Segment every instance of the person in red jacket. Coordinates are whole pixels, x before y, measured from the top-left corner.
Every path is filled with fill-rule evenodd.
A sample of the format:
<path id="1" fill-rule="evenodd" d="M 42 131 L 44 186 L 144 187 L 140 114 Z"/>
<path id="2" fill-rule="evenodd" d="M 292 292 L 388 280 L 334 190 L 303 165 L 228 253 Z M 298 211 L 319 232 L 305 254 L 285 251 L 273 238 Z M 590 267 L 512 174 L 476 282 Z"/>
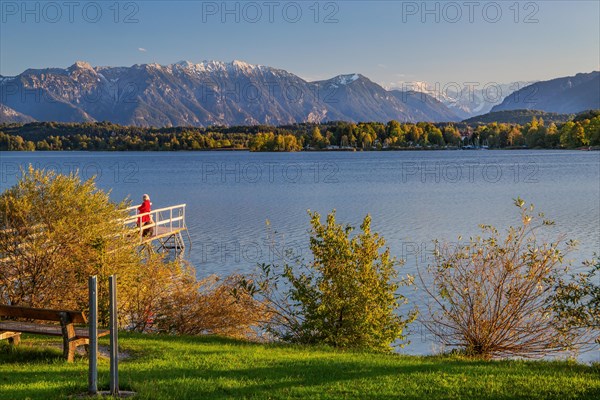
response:
<path id="1" fill-rule="evenodd" d="M 150 198 L 148 194 L 144 194 L 142 198 L 143 198 L 143 202 L 138 208 L 139 214 L 147 213 L 151 211 L 151 205 Z M 144 226 L 152 223 L 153 222 L 150 214 L 144 215 L 137 220 L 138 226 Z M 144 229 L 142 235 L 145 236 L 151 236 L 153 233 L 153 228 L 149 227 Z"/>

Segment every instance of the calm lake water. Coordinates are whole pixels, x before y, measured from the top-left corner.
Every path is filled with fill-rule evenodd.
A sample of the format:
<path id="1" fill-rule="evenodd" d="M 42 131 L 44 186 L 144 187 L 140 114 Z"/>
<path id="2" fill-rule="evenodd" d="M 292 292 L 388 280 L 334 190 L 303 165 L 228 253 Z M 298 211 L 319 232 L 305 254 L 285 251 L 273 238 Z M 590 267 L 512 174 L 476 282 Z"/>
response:
<path id="1" fill-rule="evenodd" d="M 0 182 L 2 191 L 14 184 L 20 167 L 29 164 L 66 173 L 77 169 L 85 179 L 97 174 L 98 187 L 111 190 L 113 200 L 132 199 L 136 205 L 144 192 L 150 194 L 155 209 L 183 203 L 187 204 L 187 223 L 192 243 L 188 256 L 200 277 L 215 273 L 221 275 L 252 272 L 260 262 L 281 263 L 294 256 L 311 259 L 307 250 L 309 221 L 307 209 L 324 214 L 336 208 L 338 220 L 358 226 L 368 212 L 372 217 L 372 228 L 383 235 L 393 254 L 407 261 L 401 273 L 415 273 L 417 266 L 424 268 L 431 259 L 432 239 L 456 243 L 459 234 L 466 238 L 479 232 L 478 224 L 492 224 L 501 229 L 520 222 L 513 201 L 518 195 L 557 223 L 548 233 L 549 239 L 563 235 L 580 241 L 579 249 L 568 256 L 576 266 L 600 250 L 600 152 L 564 151 L 523 151 L 358 152 L 254 153 L 242 152 L 110 153 L 72 152 L 0 153 Z M 413 328 L 412 343 L 404 351 L 411 353 L 425 353 L 432 350 L 432 341 Z M 409 291 L 408 295 L 420 302 L 420 294 Z"/>

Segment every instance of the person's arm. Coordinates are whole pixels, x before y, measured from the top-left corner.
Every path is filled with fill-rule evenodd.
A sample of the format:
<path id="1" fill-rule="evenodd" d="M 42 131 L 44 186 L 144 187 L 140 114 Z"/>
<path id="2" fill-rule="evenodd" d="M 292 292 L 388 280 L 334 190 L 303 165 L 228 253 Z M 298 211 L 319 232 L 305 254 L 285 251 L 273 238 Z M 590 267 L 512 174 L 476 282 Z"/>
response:
<path id="1" fill-rule="evenodd" d="M 144 201 L 138 209 L 140 213 L 145 213 L 151 211 L 150 202 L 148 201 Z"/>

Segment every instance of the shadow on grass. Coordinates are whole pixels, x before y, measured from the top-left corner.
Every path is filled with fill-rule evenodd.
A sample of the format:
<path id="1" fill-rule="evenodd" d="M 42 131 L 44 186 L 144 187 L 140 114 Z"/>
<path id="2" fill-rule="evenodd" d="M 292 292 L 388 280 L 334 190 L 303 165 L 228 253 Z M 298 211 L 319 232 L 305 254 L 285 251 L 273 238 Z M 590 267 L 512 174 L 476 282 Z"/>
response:
<path id="1" fill-rule="evenodd" d="M 560 362 L 486 361 L 447 356 L 418 357 L 335 351 L 325 347 L 290 346 L 281 344 L 265 345 L 217 337 L 187 337 L 123 334 L 121 340 L 123 351 L 139 351 L 138 357 L 122 361 L 120 369 L 121 388 L 137 391 L 140 399 L 292 398 L 355 398 L 386 399 L 391 398 L 418 399 L 482 398 L 493 399 L 534 398 L 600 398 L 600 385 L 592 382 L 600 378 L 599 369 L 579 364 Z M 20 383 L 9 393 L 16 398 L 62 398 L 60 394 L 73 394 L 85 391 L 87 366 L 78 361 L 73 368 L 57 365 L 47 368 L 48 374 L 28 370 L 22 365 L 12 371 L 5 381 Z M 0 361 L 24 365 L 29 362 L 65 363 L 58 350 L 35 348 L 7 349 L 0 346 Z M 100 382 L 103 387 L 108 385 L 107 364 L 103 363 L 100 368 Z M 56 378 L 59 386 L 47 390 L 42 383 L 52 381 Z M 568 385 L 584 378 L 586 383 L 572 388 Z"/>
<path id="2" fill-rule="evenodd" d="M 1 400 L 34 399 L 42 399 L 46 400 L 51 399 L 64 399 L 67 397 L 60 393 L 73 393 L 82 392 L 77 388 L 68 385 L 68 387 L 58 388 L 41 388 L 37 387 L 34 389 L 21 388 L 17 389 L 11 389 L 10 393 L 0 393 L 0 398 Z"/>
<path id="3" fill-rule="evenodd" d="M 0 356 L 2 359 L 2 363 L 9 364 L 25 364 L 33 362 L 40 363 L 51 363 L 64 362 L 65 360 L 62 354 L 62 350 L 52 347 L 31 346 L 23 343 L 18 346 L 15 346 L 7 344 L 0 344 Z"/>
<path id="4" fill-rule="evenodd" d="M 251 367 L 252 361 L 228 364 L 223 368 L 182 368 L 182 359 L 175 367 L 161 368 L 147 364 L 133 365 L 125 370 L 124 377 L 134 389 L 142 393 L 148 393 L 153 387 L 160 388 L 160 392 L 152 393 L 158 398 L 170 398 L 168 394 L 180 399 L 243 398 L 300 398 L 307 397 L 350 398 L 386 399 L 391 398 L 416 399 L 441 398 L 448 399 L 457 397 L 499 399 L 526 398 L 584 398 L 595 399 L 600 398 L 600 387 L 591 385 L 578 389 L 558 386 L 548 387 L 527 387 L 529 380 L 565 380 L 581 378 L 594 379 L 598 371 L 585 365 L 556 362 L 527 363 L 520 361 L 487 361 L 429 357 L 383 356 L 379 354 L 333 352 L 309 359 L 289 358 L 289 354 L 283 354 L 280 359 L 276 353 L 267 363 L 264 359 L 258 360 L 257 365 Z M 502 386 L 500 394 L 488 389 L 488 383 Z M 345 354 L 359 357 L 352 360 L 340 360 Z M 311 352 L 311 347 L 293 346 L 292 348 Z M 274 345 L 272 350 L 291 348 L 284 345 Z M 204 354 L 191 352 L 188 357 L 202 357 Z M 377 358 L 373 363 L 368 357 Z"/>
<path id="5" fill-rule="evenodd" d="M 281 362 L 273 366 L 230 369 L 212 369 L 170 368 L 166 369 L 146 368 L 138 364 L 129 366 L 123 363 L 120 376 L 121 389 L 130 389 L 139 393 L 139 398 L 158 399 L 199 399 L 250 398 L 313 397 L 323 390 L 330 390 L 333 397 L 344 397 L 344 390 L 339 387 L 332 388 L 328 386 L 356 380 L 368 380 L 364 393 L 360 393 L 354 397 L 375 399 L 382 398 L 389 398 L 389 393 L 377 396 L 377 387 L 370 384 L 384 378 L 398 374 L 409 374 L 425 370 L 424 367 L 413 366 L 394 369 L 387 367 L 373 367 L 363 368 L 357 363 L 335 362 L 330 360 L 318 361 L 313 360 L 304 362 Z M 11 373 L 10 381 L 22 383 L 25 387 L 12 388 L 10 394 L 14 399 L 21 398 L 47 399 L 60 398 L 66 394 L 75 394 L 85 391 L 85 382 L 86 376 L 79 371 L 60 372 L 61 378 L 84 383 L 80 385 L 64 384 L 52 389 L 43 388 L 42 382 L 53 381 L 50 374 L 42 376 L 37 372 L 21 370 Z M 99 376 L 100 387 L 107 386 L 108 378 L 105 370 Z M 408 399 L 419 399 L 423 396 L 402 396 Z M 354 386 L 353 391 L 362 389 Z M 26 389 L 29 384 L 32 389 Z"/>
<path id="6" fill-rule="evenodd" d="M 550 398 L 557 393 L 551 389 L 533 390 L 529 393 L 515 387 L 505 387 L 502 394 L 487 392 L 485 384 L 455 384 L 451 388 L 440 384 L 440 379 L 457 382 L 459 377 L 465 374 L 465 368 L 453 368 L 412 365 L 395 367 L 375 367 L 361 368 L 353 363 L 329 362 L 325 364 L 312 362 L 301 365 L 294 363 L 271 367 L 263 367 L 228 370 L 192 371 L 184 368 L 171 369 L 162 371 L 159 376 L 147 370 L 128 371 L 126 376 L 135 390 L 145 393 L 152 387 L 161 387 L 162 398 L 169 398 L 169 393 L 174 394 L 173 398 L 206 399 L 229 397 L 234 398 L 302 398 L 319 397 L 325 393 L 334 398 L 344 398 L 348 397 L 376 399 L 403 398 L 403 399 L 452 398 L 458 397 L 500 399 L 533 397 Z M 599 388 L 578 393 L 578 398 L 597 399 L 600 394 Z M 493 374 L 484 374 L 488 377 L 480 376 L 480 380 L 493 379 Z M 576 394 L 569 389 L 564 388 L 565 394 Z M 149 383 L 148 376 L 157 376 Z M 479 379 L 476 374 L 469 379 Z M 558 395 L 564 399 L 570 397 Z"/>

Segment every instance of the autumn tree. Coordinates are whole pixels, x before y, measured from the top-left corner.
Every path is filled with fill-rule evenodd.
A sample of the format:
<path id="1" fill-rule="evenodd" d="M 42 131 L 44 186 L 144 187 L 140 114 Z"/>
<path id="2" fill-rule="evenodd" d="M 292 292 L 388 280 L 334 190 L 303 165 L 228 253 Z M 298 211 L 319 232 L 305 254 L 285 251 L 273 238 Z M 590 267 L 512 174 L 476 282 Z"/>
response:
<path id="1" fill-rule="evenodd" d="M 415 125 L 411 125 L 407 131 L 406 140 L 414 145 L 418 143 L 422 138 L 423 134 L 423 130 L 419 127 Z"/>
<path id="2" fill-rule="evenodd" d="M 442 133 L 439 129 L 434 127 L 428 134 L 428 140 L 430 144 L 438 146 L 442 146 L 445 144 Z"/>
<path id="3" fill-rule="evenodd" d="M 507 145 L 510 146 L 519 146 L 524 144 L 524 138 L 521 131 L 517 126 L 513 126 L 509 132 L 507 139 Z"/>
<path id="4" fill-rule="evenodd" d="M 571 148 L 575 148 L 584 146 L 589 145 L 589 141 L 586 137 L 584 128 L 577 122 L 575 123 L 570 121 L 563 125 L 560 131 L 560 142 L 563 147 Z"/>
<path id="5" fill-rule="evenodd" d="M 462 140 L 462 138 L 459 131 L 452 125 L 446 125 L 448 126 L 444 127 L 443 136 L 445 143 L 450 145 L 457 146 L 461 144 Z"/>
<path id="6" fill-rule="evenodd" d="M 124 204 L 118 204 L 111 201 L 107 193 L 96 189 L 93 179 L 81 183 L 77 175 L 61 175 L 50 171 L 36 170 L 31 167 L 23 173 L 17 184 L 0 194 L 0 303 L 47 308 L 85 309 L 87 305 L 87 280 L 89 275 L 98 275 L 101 279 L 118 272 L 123 284 L 138 270 L 140 260 L 135 248 L 137 235 L 130 235 L 122 221 Z M 106 292 L 100 291 L 101 306 L 106 304 Z"/>
<path id="7" fill-rule="evenodd" d="M 17 184 L 0 194 L 0 304 L 62 309 L 88 310 L 88 276 L 97 275 L 100 282 L 106 282 L 109 275 L 117 274 L 119 287 L 119 314 L 121 327 L 141 331 L 147 330 L 189 334 L 216 333 L 240 337 L 250 337 L 264 308 L 249 297 L 236 304 L 230 293 L 236 278 L 229 277 L 220 281 L 214 278 L 197 281 L 193 270 L 177 261 L 167 263 L 160 255 L 146 256 L 138 250 L 140 232 L 130 230 L 123 222 L 125 203 L 116 203 L 110 200 L 109 194 L 97 188 L 93 179 L 82 182 L 76 174 L 64 175 L 31 168 L 23 172 Z M 99 317 L 101 324 L 108 321 L 108 287 L 99 284 Z"/>
<path id="8" fill-rule="evenodd" d="M 549 148 L 558 148 L 560 145 L 560 135 L 557 127 L 555 123 L 551 123 L 548 128 L 544 140 L 544 147 Z"/>
<path id="9" fill-rule="evenodd" d="M 310 142 L 312 147 L 319 148 L 325 147 L 325 139 L 321 133 L 320 129 L 316 126 L 312 129 Z"/>
<path id="10" fill-rule="evenodd" d="M 584 129 L 586 137 L 589 141 L 589 145 L 594 146 L 600 146 L 600 115 L 598 115 L 593 118 L 589 120 L 587 124 L 585 124 Z"/>
<path id="11" fill-rule="evenodd" d="M 396 119 L 388 122 L 386 126 L 386 133 L 389 139 L 391 144 L 396 146 L 405 143 L 405 133 L 400 123 Z"/>

